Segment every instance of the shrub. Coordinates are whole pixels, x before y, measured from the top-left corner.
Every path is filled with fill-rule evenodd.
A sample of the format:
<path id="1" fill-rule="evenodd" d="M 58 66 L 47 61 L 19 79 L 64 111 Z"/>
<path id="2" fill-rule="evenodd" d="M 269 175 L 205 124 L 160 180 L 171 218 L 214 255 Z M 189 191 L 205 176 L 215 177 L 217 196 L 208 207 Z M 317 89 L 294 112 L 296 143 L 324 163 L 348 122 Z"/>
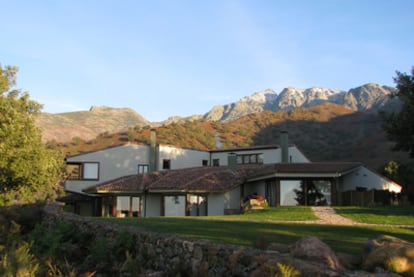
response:
<path id="1" fill-rule="evenodd" d="M 39 264 L 35 258 L 33 254 L 30 253 L 30 244 L 24 241 L 16 243 L 11 247 L 3 254 L 1 258 L 0 269 L 0 275 L 9 277 L 20 276 L 35 276 L 35 275 L 39 268 Z"/>

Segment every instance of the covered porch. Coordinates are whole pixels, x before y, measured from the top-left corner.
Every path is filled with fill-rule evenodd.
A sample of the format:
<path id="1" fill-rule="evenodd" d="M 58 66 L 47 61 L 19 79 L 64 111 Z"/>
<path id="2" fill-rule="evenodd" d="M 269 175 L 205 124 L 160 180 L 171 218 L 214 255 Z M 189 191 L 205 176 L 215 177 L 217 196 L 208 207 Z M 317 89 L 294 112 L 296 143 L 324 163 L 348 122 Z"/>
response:
<path id="1" fill-rule="evenodd" d="M 359 163 L 281 163 L 279 164 L 274 164 L 272 168 L 266 168 L 256 174 L 248 178 L 242 187 L 242 197 L 254 193 L 258 193 L 264 196 L 269 206 L 280 206 L 309 205 L 313 206 L 322 205 L 341 205 L 341 185 L 343 181 L 343 176 L 356 170 L 362 165 Z"/>

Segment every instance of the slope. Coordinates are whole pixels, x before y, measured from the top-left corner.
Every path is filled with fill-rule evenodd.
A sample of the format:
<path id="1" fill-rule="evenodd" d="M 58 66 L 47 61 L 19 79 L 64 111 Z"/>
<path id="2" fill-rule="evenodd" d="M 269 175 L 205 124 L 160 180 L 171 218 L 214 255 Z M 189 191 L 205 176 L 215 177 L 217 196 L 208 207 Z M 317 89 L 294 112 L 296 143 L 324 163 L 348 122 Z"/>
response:
<path id="1" fill-rule="evenodd" d="M 114 108 L 103 106 L 99 107 L 93 107 L 88 111 L 84 111 L 65 113 L 55 114 L 41 113 L 36 120 L 36 124 L 42 129 L 43 133 L 42 137 L 44 142 L 54 140 L 63 142 L 78 138 L 86 140 L 92 139 L 102 133 L 111 133 L 120 132 L 126 130 L 132 126 L 142 126 L 147 125 L 150 123 L 136 112 L 128 108 Z"/>
<path id="2" fill-rule="evenodd" d="M 247 115 L 231 122 L 214 122 L 202 120 L 189 121 L 167 125 L 156 128 L 158 143 L 174 145 L 180 147 L 205 150 L 216 148 L 218 137 L 223 148 L 228 148 L 253 145 L 279 144 L 279 133 L 283 130 L 288 131 L 290 143 L 296 144 L 311 161 L 360 161 L 374 169 L 378 169 L 391 159 L 403 159 L 403 154 L 391 152 L 391 145 L 386 139 L 381 127 L 381 122 L 377 114 L 357 112 L 335 104 L 326 103 L 315 107 L 295 109 L 287 112 L 283 111 L 274 112 L 266 111 Z M 125 132 L 111 134 L 107 133 L 100 135 L 92 140 L 86 141 L 78 140 L 67 143 L 51 142 L 49 146 L 58 148 L 68 155 L 72 155 L 84 152 L 93 151 L 129 142 L 138 143 L 148 143 L 151 127 L 147 126 L 142 127 L 138 126 Z"/>

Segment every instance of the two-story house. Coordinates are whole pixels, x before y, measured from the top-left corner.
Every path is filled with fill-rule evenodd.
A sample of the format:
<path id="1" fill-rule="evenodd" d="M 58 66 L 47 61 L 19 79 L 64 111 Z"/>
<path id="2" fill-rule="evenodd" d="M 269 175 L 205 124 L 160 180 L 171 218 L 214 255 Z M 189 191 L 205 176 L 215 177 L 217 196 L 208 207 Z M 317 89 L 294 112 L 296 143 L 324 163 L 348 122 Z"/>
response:
<path id="1" fill-rule="evenodd" d="M 264 196 L 270 206 L 296 205 L 295 192 L 305 182 L 316 184 L 324 195 L 328 204 L 337 205 L 341 203 L 340 192 L 358 187 L 393 190 L 401 189 L 398 185 L 376 174 L 358 163 L 311 163 L 295 145 L 289 145 L 287 134 L 282 132 L 279 145 L 262 146 L 204 151 L 178 148 L 170 145 L 158 145 L 152 131 L 150 145 L 134 144 L 130 143 L 90 153 L 69 157 L 66 160 L 69 177 L 65 184 L 65 190 L 73 194 L 66 202 L 72 205 L 74 212 L 85 215 L 110 216 L 142 216 L 219 215 L 240 210 L 241 200 L 247 196 L 256 193 Z"/>

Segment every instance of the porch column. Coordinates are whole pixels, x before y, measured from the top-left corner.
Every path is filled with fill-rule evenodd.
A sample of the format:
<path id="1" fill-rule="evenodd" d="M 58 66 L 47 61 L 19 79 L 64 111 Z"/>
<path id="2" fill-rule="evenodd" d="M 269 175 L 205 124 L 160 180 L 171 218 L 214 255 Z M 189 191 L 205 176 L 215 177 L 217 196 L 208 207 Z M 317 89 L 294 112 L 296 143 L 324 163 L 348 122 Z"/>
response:
<path id="1" fill-rule="evenodd" d="M 129 208 L 128 217 L 132 217 L 133 215 L 133 198 L 131 195 L 129 198 Z"/>
<path id="2" fill-rule="evenodd" d="M 191 214 L 191 206 L 190 195 L 188 194 L 186 194 L 185 201 L 185 216 L 190 216 Z"/>
<path id="3" fill-rule="evenodd" d="M 335 206 L 339 205 L 338 184 L 338 178 L 334 178 L 332 179 L 331 180 L 331 206 Z"/>
<path id="4" fill-rule="evenodd" d="M 302 182 L 303 182 L 303 186 L 304 200 L 304 205 L 307 206 L 308 206 L 308 179 L 303 179 Z"/>
<path id="5" fill-rule="evenodd" d="M 147 193 L 144 191 L 142 203 L 143 211 L 143 215 L 144 219 L 146 217 L 147 201 Z"/>
<path id="6" fill-rule="evenodd" d="M 118 197 L 114 196 L 112 198 L 112 215 L 113 217 L 117 217 L 117 198 Z"/>

